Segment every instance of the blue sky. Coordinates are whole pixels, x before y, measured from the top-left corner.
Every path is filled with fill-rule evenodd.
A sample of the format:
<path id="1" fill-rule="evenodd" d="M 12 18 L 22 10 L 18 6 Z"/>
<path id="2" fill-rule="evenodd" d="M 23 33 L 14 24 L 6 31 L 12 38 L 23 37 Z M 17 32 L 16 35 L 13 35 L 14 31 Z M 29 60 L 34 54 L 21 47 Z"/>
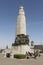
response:
<path id="1" fill-rule="evenodd" d="M 8 46 L 9 44 L 9 48 L 13 42 L 14 42 L 16 29 L 16 21 L 18 13 L 19 8 L 22 4 L 24 7 L 26 18 L 27 32 L 28 36 L 29 34 L 30 42 L 32 39 L 35 43 L 36 44 L 40 44 L 41 43 L 42 45 L 43 41 L 43 0 L 0 0 L 0 48 L 5 48 L 7 44 Z"/>

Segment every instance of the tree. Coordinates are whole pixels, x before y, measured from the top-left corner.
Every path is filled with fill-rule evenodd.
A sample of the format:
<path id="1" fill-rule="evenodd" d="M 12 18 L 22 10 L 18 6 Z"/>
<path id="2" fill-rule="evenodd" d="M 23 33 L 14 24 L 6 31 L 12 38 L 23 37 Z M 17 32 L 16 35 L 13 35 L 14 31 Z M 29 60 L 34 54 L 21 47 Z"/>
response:
<path id="1" fill-rule="evenodd" d="M 8 49 L 8 45 L 7 44 L 6 49 Z"/>
<path id="2" fill-rule="evenodd" d="M 31 46 L 34 46 L 34 41 L 31 41 Z"/>

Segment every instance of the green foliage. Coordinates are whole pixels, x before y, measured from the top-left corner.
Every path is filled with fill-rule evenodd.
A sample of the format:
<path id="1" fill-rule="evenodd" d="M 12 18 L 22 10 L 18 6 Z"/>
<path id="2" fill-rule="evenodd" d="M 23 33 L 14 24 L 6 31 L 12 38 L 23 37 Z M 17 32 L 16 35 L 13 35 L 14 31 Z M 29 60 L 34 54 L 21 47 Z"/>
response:
<path id="1" fill-rule="evenodd" d="M 16 54 L 15 53 L 14 58 L 21 59 L 27 58 L 26 57 L 26 55 L 22 54 Z"/>
<path id="2" fill-rule="evenodd" d="M 31 46 L 34 46 L 34 41 L 31 41 Z"/>

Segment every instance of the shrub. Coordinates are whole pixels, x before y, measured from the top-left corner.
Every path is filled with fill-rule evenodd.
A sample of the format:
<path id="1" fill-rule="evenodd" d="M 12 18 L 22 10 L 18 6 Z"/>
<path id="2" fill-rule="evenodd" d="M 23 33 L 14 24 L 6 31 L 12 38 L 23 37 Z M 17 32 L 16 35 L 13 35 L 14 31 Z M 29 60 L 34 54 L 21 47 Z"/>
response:
<path id="1" fill-rule="evenodd" d="M 27 58 L 26 57 L 26 55 L 24 54 L 16 54 L 15 53 L 14 58 L 21 59 Z"/>

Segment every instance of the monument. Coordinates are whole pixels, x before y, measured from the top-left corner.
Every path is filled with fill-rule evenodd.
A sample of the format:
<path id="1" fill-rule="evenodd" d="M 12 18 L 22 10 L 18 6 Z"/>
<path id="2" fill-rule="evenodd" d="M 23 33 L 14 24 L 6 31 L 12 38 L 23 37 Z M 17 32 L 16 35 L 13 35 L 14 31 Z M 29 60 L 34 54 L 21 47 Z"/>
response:
<path id="1" fill-rule="evenodd" d="M 24 8 L 23 6 L 20 6 L 19 12 L 17 17 L 16 30 L 16 35 L 15 39 L 14 46 L 17 45 L 25 44 L 29 44 L 29 39 L 27 34 L 26 36 L 26 19 L 25 15 Z"/>
<path id="2" fill-rule="evenodd" d="M 31 52 L 31 49 L 29 43 L 29 38 L 27 34 L 26 33 L 26 19 L 25 15 L 24 8 L 23 6 L 20 6 L 19 11 L 17 18 L 16 27 L 16 34 L 14 43 L 12 43 L 12 47 L 9 49 L 5 49 L 4 51 L 5 57 L 7 53 L 10 53 L 11 56 L 14 56 L 14 54 L 26 54 L 26 52 Z"/>
<path id="3" fill-rule="evenodd" d="M 16 34 L 15 41 L 12 45 L 14 49 L 16 54 L 24 54 L 29 51 L 30 51 L 29 42 L 29 38 L 27 34 L 26 33 L 26 19 L 25 15 L 24 8 L 23 6 L 20 6 L 19 11 L 17 18 L 16 29 Z"/>

